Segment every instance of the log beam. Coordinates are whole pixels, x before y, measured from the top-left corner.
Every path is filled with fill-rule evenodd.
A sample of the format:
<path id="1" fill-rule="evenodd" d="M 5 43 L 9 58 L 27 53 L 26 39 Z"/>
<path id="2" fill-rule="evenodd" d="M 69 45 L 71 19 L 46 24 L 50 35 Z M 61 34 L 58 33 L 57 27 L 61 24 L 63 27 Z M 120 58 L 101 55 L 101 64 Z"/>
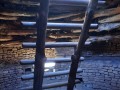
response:
<path id="1" fill-rule="evenodd" d="M 6 21 L 12 20 L 13 21 L 18 20 L 18 17 L 7 16 L 1 15 L 0 16 L 0 20 L 8 20 Z"/>
<path id="2" fill-rule="evenodd" d="M 120 7 L 117 7 L 117 8 L 103 9 L 95 12 L 94 19 L 101 18 L 103 18 L 99 20 L 101 20 L 107 18 L 105 17 L 109 17 L 115 15 L 120 14 Z M 84 16 L 80 17 L 82 18 L 77 17 L 71 20 L 74 21 L 83 21 L 84 20 Z M 109 22 L 111 22 L 110 19 Z M 80 14 L 79 16 L 81 16 Z M 114 21 L 115 21 L 115 20 L 114 19 Z"/>
<path id="3" fill-rule="evenodd" d="M 101 23 L 107 23 L 110 22 L 108 23 L 114 22 L 112 23 L 116 22 L 119 22 L 120 20 L 120 14 L 116 15 L 103 19 L 98 22 Z"/>
<path id="4" fill-rule="evenodd" d="M 4 11 L 2 12 L 0 12 L 0 19 L 5 20 L 18 20 L 19 17 L 34 17 L 35 15 L 35 13 L 31 13 L 19 12 L 15 11 L 17 12 L 14 12 L 10 11 L 12 12 Z M 50 16 L 48 20 L 55 20 L 62 19 L 76 21 L 83 21 L 84 17 L 83 18 L 84 14 L 82 12 L 80 13 L 75 12 L 75 13 L 62 14 L 58 15 Z M 115 15 L 120 14 L 120 7 L 115 8 L 107 9 L 97 11 L 95 15 L 94 16 L 95 20 L 96 18 L 107 17 Z M 77 18 L 80 17 L 81 16 L 81 18 Z"/>
<path id="5" fill-rule="evenodd" d="M 8 35 L 15 36 L 13 35 L 23 36 L 28 35 L 32 35 L 36 34 L 36 31 L 34 30 L 6 30 L 6 31 L 1 33 L 1 35 Z"/>
<path id="6" fill-rule="evenodd" d="M 9 41 L 13 39 L 13 37 L 11 36 L 6 36 L 0 35 L 0 42 L 3 41 Z"/>

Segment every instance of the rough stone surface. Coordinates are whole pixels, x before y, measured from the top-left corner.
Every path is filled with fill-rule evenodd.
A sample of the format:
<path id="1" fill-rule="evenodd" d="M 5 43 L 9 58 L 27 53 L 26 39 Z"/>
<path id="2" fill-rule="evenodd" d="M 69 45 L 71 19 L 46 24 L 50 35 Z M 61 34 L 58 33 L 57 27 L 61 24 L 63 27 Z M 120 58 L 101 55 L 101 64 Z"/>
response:
<path id="1" fill-rule="evenodd" d="M 85 87 L 86 88 L 90 88 L 90 90 L 120 90 L 120 57 L 107 57 L 96 56 L 92 57 L 88 57 L 83 61 L 81 62 L 80 67 L 83 71 L 83 73 L 81 74 L 84 82 L 83 83 L 79 88 Z M 21 80 L 21 75 L 26 74 L 28 74 L 32 72 L 27 68 L 31 68 L 33 66 L 28 66 L 12 65 L 8 65 L 2 66 L 1 64 L 0 73 L 0 90 L 21 90 L 19 89 L 27 86 L 31 86 L 33 82 L 32 80 L 22 81 Z M 50 83 L 64 81 L 68 79 L 68 77 L 67 75 L 64 75 L 60 76 L 52 77 L 44 79 L 44 82 L 45 84 Z M 65 65 L 64 70 L 70 69 L 69 68 L 70 62 L 66 64 L 58 64 L 54 67 L 56 70 L 57 71 L 63 70 L 63 65 L 64 67 Z M 53 90 L 66 90 L 65 87 L 61 87 L 61 89 L 56 88 Z M 49 89 L 52 90 L 54 89 Z"/>
<path id="2" fill-rule="evenodd" d="M 8 63 L 6 64 L 20 63 L 18 62 L 22 59 L 34 59 L 35 55 L 35 49 L 23 48 L 21 46 L 17 47 L 12 46 L 14 47 L 8 47 L 2 46 L 4 47 L 0 47 L 0 63 Z M 56 53 L 54 48 L 48 49 L 48 47 L 45 51 L 47 57 L 55 57 L 56 56 L 55 53 Z"/>
<path id="3" fill-rule="evenodd" d="M 95 90 L 120 90 L 120 82 L 119 84 L 120 78 L 120 57 L 100 57 L 96 56 L 98 57 L 94 56 L 96 57 L 91 57 L 86 60 L 83 61 L 80 66 L 82 68 L 83 72 L 82 76 L 83 78 L 84 83 L 86 87 L 90 87 L 94 89 Z"/>
<path id="4" fill-rule="evenodd" d="M 99 44 L 101 43 L 95 44 L 93 44 L 91 48 L 86 48 L 87 52 L 86 50 L 83 54 L 83 56 L 86 56 L 84 60 L 79 64 L 83 71 L 84 72 L 79 74 L 83 79 L 84 83 L 83 83 L 76 89 L 79 90 L 79 88 L 85 88 L 85 90 L 120 90 L 120 45 L 119 41 L 114 42 L 112 41 L 108 42 L 110 43 Z M 24 59 L 30 59 L 34 58 L 35 50 L 36 49 L 24 49 L 21 47 L 16 47 L 12 46 L 14 47 L 0 47 L 0 90 L 21 90 L 19 89 L 27 86 L 31 86 L 33 83 L 33 81 L 31 80 L 23 81 L 21 80 L 21 76 L 24 74 L 28 74 L 32 72 L 33 65 L 23 65 L 23 66 L 19 64 L 19 60 Z M 58 48 L 56 49 L 52 48 L 50 49 L 46 49 L 46 56 L 49 57 L 66 57 L 71 55 L 74 53 L 74 49 L 72 48 Z M 68 79 L 68 76 L 66 75 L 61 75 L 63 76 L 51 77 L 44 79 L 44 83 L 49 83 L 63 81 Z M 67 70 L 70 68 L 70 63 L 59 63 L 61 64 L 56 64 L 55 69 L 55 71 Z M 66 90 L 66 87 L 62 87 L 58 88 L 50 89 L 51 90 Z M 50 71 L 54 71 L 53 69 L 50 69 Z"/>

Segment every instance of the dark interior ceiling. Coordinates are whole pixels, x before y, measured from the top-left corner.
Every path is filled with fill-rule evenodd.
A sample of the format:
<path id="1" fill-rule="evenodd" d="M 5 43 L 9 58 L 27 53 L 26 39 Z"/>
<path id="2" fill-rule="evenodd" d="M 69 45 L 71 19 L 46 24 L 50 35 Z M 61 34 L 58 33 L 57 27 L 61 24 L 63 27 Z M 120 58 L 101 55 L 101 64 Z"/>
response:
<path id="1" fill-rule="evenodd" d="M 25 26 L 20 22 L 22 21 L 34 21 L 36 20 L 36 16 L 37 8 L 39 5 L 39 3 L 37 3 L 37 0 L 33 2 L 32 0 L 1 0 L 0 3 L 0 44 L 19 43 L 26 41 L 35 41 L 36 39 L 36 30 L 35 26 L 28 26 L 30 27 Z M 107 0 L 107 1 L 106 5 L 99 7 L 98 8 L 94 16 L 93 23 L 99 23 L 98 29 L 91 29 L 90 31 L 90 35 L 93 36 L 97 37 L 100 36 L 113 36 L 118 35 L 119 37 L 120 31 L 119 29 L 120 25 L 120 9 L 119 4 L 120 6 L 120 1 L 118 0 Z M 49 16 L 48 21 L 51 22 L 74 23 L 83 23 L 84 17 L 84 15 L 86 7 L 82 6 L 76 6 L 54 5 L 50 5 Z M 47 37 L 46 41 L 70 41 L 78 38 L 80 34 L 80 29 L 74 29 L 68 28 L 62 29 L 64 28 L 58 29 L 51 29 L 51 28 L 47 30 Z"/>

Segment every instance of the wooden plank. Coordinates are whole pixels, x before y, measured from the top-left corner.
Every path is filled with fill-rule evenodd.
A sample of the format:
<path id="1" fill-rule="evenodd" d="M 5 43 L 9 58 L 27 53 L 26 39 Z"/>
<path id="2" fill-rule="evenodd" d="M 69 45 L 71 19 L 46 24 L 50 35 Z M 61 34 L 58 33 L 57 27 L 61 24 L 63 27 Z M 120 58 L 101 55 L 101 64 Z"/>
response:
<path id="1" fill-rule="evenodd" d="M 1 15 L 4 15 L 0 17 L 0 19 L 5 20 L 18 20 L 18 17 L 34 17 L 35 15 L 35 13 L 29 13 L 14 11 L 15 12 L 11 11 L 10 12 L 8 11 L 2 11 L 4 12 L 0 12 Z M 54 20 L 63 19 L 75 21 L 83 21 L 84 17 L 82 17 L 83 16 L 85 15 L 81 13 L 83 12 L 80 13 L 76 12 L 74 13 L 62 14 L 58 15 L 50 16 L 48 20 Z M 118 8 L 106 9 L 95 12 L 97 13 L 95 15 L 94 18 L 107 17 L 112 16 L 118 14 L 120 14 L 120 7 L 116 7 Z M 9 17 L 11 16 L 16 16 L 14 17 Z M 81 15 L 81 18 L 80 17 Z"/>
<path id="2" fill-rule="evenodd" d="M 5 47 L 11 47 L 15 46 L 19 47 L 22 46 L 22 43 L 18 41 L 9 41 L 5 42 L 0 42 L 0 46 Z"/>
<path id="3" fill-rule="evenodd" d="M 95 13 L 94 18 L 102 17 L 111 16 L 113 15 L 120 14 L 120 7 L 115 8 L 107 9 L 106 9 L 98 11 Z"/>
<path id="4" fill-rule="evenodd" d="M 13 39 L 13 37 L 11 36 L 6 36 L 0 35 L 0 41 L 9 41 Z"/>
<path id="5" fill-rule="evenodd" d="M 5 20 L 9 21 L 10 20 L 14 21 L 18 19 L 18 17 L 5 16 L 1 15 L 0 16 L 0 20 Z"/>
<path id="6" fill-rule="evenodd" d="M 103 9 L 100 10 L 95 12 L 94 19 L 100 18 L 102 19 L 98 19 L 101 20 L 102 20 L 108 17 L 115 15 L 120 14 L 120 7 L 117 7 L 117 8 Z M 75 17 L 77 18 L 72 19 L 72 21 L 83 21 L 84 19 L 84 14 L 83 17 L 81 13 L 81 19 L 80 16 Z M 111 22 L 110 19 L 109 22 Z M 102 18 L 100 17 L 104 17 Z M 115 23 L 115 20 L 114 21 Z M 117 21 L 118 21 L 118 20 L 117 19 Z M 102 23 L 103 23 L 103 22 L 102 21 Z"/>
<path id="7" fill-rule="evenodd" d="M 117 23 L 104 23 L 99 25 L 98 30 L 99 31 L 109 31 L 120 28 L 120 23 L 119 22 Z"/>
<path id="8" fill-rule="evenodd" d="M 12 11 L 8 10 L 10 11 L 4 10 L 6 11 L 2 11 L 1 10 L 0 15 L 8 16 L 19 17 L 34 17 L 35 15 L 35 13 L 29 13 L 17 11 L 14 11 L 10 10 Z"/>
<path id="9" fill-rule="evenodd" d="M 19 0 L 1 0 L 1 4 L 2 3 L 15 4 L 29 6 L 27 7 L 34 6 L 38 6 L 41 5 L 37 2 L 30 1 L 22 0 L 23 1 Z"/>
<path id="10" fill-rule="evenodd" d="M 116 15 L 100 20 L 99 19 L 99 23 L 103 23 L 114 22 L 119 22 L 120 20 L 120 14 Z"/>
<path id="11" fill-rule="evenodd" d="M 12 35 L 10 36 L 18 35 L 19 36 L 24 35 L 22 36 L 28 35 L 32 35 L 36 34 L 36 31 L 34 30 L 5 30 L 7 31 L 0 33 L 3 35 Z"/>

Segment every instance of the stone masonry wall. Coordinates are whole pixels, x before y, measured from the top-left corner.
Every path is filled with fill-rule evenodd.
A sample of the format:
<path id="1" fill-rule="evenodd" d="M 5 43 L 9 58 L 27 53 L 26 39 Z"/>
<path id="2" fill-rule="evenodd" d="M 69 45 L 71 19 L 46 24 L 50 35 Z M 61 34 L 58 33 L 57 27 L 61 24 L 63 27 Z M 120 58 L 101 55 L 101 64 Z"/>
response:
<path id="1" fill-rule="evenodd" d="M 21 46 L 17 47 L 13 46 L 14 47 L 0 47 L 0 63 L 5 63 L 9 64 L 14 63 L 20 63 L 18 62 L 22 59 L 31 59 L 35 57 L 35 49 L 23 48 Z M 55 53 L 55 49 L 51 48 L 52 49 L 46 49 L 45 52 L 47 57 L 55 57 L 56 56 Z"/>
<path id="2" fill-rule="evenodd" d="M 17 46 L 10 46 L 12 47 L 4 46 L 0 46 L 0 63 L 5 63 L 9 64 L 10 63 L 15 63 L 20 61 L 18 60 L 25 59 L 30 59 L 34 58 L 35 54 L 35 49 L 24 48 L 23 49 L 21 45 Z M 119 56 L 120 50 L 120 39 L 116 38 L 113 39 L 108 41 L 98 42 L 92 43 L 92 45 L 89 45 L 91 46 L 85 48 L 85 52 L 84 55 L 89 54 L 93 55 L 98 54 L 116 54 L 116 52 Z M 69 56 L 73 54 L 74 53 L 74 49 L 72 48 L 55 48 L 57 49 L 53 48 L 49 49 L 50 48 L 46 48 L 45 53 L 46 51 L 46 57 L 51 57 L 62 56 L 66 57 L 64 56 Z"/>
<path id="3" fill-rule="evenodd" d="M 83 70 L 82 76 L 84 83 L 85 86 L 89 88 L 92 88 L 94 90 L 120 90 L 120 57 L 91 57 L 93 58 L 89 58 L 81 63 L 81 67 Z"/>
<path id="4" fill-rule="evenodd" d="M 11 46 L 9 47 L 3 46 L 1 47 L 0 48 L 0 90 L 20 90 L 20 88 L 32 85 L 32 82 L 34 81 L 22 81 L 21 78 L 22 75 L 25 74 L 31 73 L 31 68 L 33 68 L 33 66 L 31 65 L 20 65 L 19 62 L 21 59 L 34 59 L 35 53 L 35 49 L 23 48 L 20 46 Z M 56 51 L 54 48 L 46 48 L 45 52 L 46 56 L 46 57 L 53 58 L 57 56 L 60 57 L 65 55 L 63 54 L 68 55 L 69 51 L 65 53 L 63 53 L 64 52 L 68 50 L 72 50 L 70 51 L 73 52 L 73 49 L 69 48 L 62 48 L 62 52 L 63 50 L 62 54 L 60 54 L 61 47 L 60 49 L 59 47 Z M 56 71 L 63 70 L 63 66 L 65 71 L 69 67 L 65 65 L 67 64 L 62 63 L 64 64 L 59 64 L 55 66 L 56 70 Z M 55 80 L 56 78 L 61 79 L 62 79 L 63 76 L 59 76 L 61 77 L 55 77 L 49 78 L 49 80 Z M 47 78 L 47 83 L 48 81 L 48 80 Z"/>
<path id="5" fill-rule="evenodd" d="M 120 78 L 120 56 L 120 45 L 119 38 L 118 40 L 114 40 L 100 43 L 100 42 L 95 43 L 93 44 L 88 48 L 85 49 L 88 50 L 83 53 L 83 56 L 88 56 L 90 57 L 85 57 L 85 59 L 80 65 L 83 70 L 82 76 L 84 83 L 85 87 L 89 87 L 93 89 L 94 90 L 120 90 L 120 82 L 119 84 Z M 34 58 L 35 50 L 36 49 L 31 49 L 14 46 L 12 47 L 7 47 L 3 46 L 5 47 L 0 47 L 0 90 L 20 90 L 21 87 L 24 87 L 28 85 L 32 85 L 30 81 L 21 81 L 21 79 L 20 77 L 27 72 L 27 73 L 31 73 L 30 68 L 33 66 L 27 66 L 21 65 L 19 64 L 19 60 L 24 59 L 30 59 Z M 52 48 L 50 49 L 46 49 L 46 56 L 49 57 L 66 57 L 71 55 L 74 53 L 74 49 L 72 48 L 58 48 L 56 49 Z M 58 64 L 55 66 L 56 70 L 64 70 L 69 69 L 69 64 L 61 63 L 63 64 Z M 57 77 L 53 78 L 50 78 L 50 80 L 54 80 L 63 79 L 63 77 Z M 28 84 L 26 83 L 29 82 Z"/>
<path id="6" fill-rule="evenodd" d="M 120 38 L 114 38 L 110 40 L 102 41 L 100 43 L 100 41 L 93 43 L 90 47 L 86 48 L 87 52 L 89 50 L 90 52 L 91 50 L 93 54 L 104 54 L 104 53 L 108 54 L 112 54 L 119 53 L 120 51 Z"/>
<path id="7" fill-rule="evenodd" d="M 22 48 L 21 46 L 9 46 L 11 47 L 6 46 L 2 46 L 1 48 L 0 46 L 0 90 L 20 90 L 20 88 L 25 87 L 29 81 L 25 82 L 21 80 L 21 76 L 24 74 L 28 73 L 32 73 L 31 72 L 32 65 L 20 65 L 19 63 L 21 59 L 34 59 L 35 53 L 35 49 Z M 46 48 L 45 52 L 47 57 L 54 57 L 56 56 L 55 52 L 56 53 L 54 48 L 49 48 L 51 49 Z"/>
<path id="8" fill-rule="evenodd" d="M 18 90 L 16 89 L 21 88 L 22 84 L 21 79 L 21 75 L 22 75 L 24 70 L 23 69 L 20 65 L 0 65 L 0 90 Z"/>

